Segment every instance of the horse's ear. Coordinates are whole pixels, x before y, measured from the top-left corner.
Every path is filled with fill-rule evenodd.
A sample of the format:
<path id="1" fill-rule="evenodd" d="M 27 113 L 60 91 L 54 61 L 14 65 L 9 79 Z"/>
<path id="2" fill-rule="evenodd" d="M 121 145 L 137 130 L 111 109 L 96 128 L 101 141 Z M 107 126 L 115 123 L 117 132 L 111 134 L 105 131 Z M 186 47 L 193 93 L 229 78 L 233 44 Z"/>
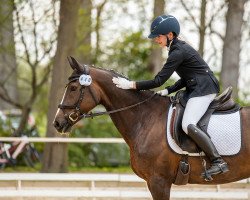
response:
<path id="1" fill-rule="evenodd" d="M 78 70 L 76 71 L 81 72 L 83 71 L 83 67 L 76 59 L 71 56 L 70 57 L 70 61 L 69 61 L 71 66 L 71 63 L 74 67 L 71 68 Z"/>
<path id="2" fill-rule="evenodd" d="M 72 58 L 71 56 L 67 56 L 68 61 L 70 65 L 73 70 L 75 69 L 75 67 L 73 63 Z"/>

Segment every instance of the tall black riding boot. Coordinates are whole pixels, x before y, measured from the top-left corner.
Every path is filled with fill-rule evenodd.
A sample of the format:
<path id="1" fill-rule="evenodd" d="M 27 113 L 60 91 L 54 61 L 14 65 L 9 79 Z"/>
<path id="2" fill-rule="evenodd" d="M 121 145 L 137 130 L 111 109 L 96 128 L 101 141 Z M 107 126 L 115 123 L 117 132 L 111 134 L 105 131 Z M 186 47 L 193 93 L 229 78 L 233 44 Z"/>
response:
<path id="1" fill-rule="evenodd" d="M 192 124 L 191 123 L 188 127 L 188 134 L 194 141 L 203 151 L 209 158 L 211 162 L 211 167 L 204 173 L 202 173 L 202 176 L 206 178 L 206 175 L 210 175 L 209 176 L 227 172 L 228 171 L 229 171 L 227 164 L 222 158 L 219 154 L 216 148 L 211 140 L 206 133 L 196 126 Z"/>

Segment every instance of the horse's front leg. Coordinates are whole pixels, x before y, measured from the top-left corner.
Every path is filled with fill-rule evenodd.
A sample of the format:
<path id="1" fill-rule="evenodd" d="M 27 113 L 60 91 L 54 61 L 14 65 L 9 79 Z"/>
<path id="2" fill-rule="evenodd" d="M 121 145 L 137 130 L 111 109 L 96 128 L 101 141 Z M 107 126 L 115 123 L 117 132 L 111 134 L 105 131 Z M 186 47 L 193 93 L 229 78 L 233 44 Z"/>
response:
<path id="1" fill-rule="evenodd" d="M 147 182 L 147 184 L 153 198 L 153 200 L 169 200 L 170 198 L 170 191 L 172 183 L 171 183 L 164 178 L 162 177 L 151 177 Z"/>

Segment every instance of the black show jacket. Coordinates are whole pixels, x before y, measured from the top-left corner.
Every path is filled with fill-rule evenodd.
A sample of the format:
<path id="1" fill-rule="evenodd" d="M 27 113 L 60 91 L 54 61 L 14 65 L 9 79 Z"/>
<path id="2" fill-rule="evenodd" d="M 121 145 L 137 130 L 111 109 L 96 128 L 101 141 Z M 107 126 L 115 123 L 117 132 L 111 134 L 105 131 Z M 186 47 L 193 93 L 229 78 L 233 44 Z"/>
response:
<path id="1" fill-rule="evenodd" d="M 170 49 L 168 58 L 161 71 L 157 74 L 153 80 L 141 81 L 136 81 L 136 88 L 139 90 L 146 90 L 158 87 L 164 84 L 170 77 L 174 71 L 181 77 L 174 85 L 167 87 L 169 94 L 177 91 L 185 87 L 187 92 L 188 98 L 207 95 L 210 94 L 219 93 L 219 85 L 218 81 L 209 67 L 205 61 L 201 57 L 195 49 L 185 42 L 175 38 L 172 43 Z"/>

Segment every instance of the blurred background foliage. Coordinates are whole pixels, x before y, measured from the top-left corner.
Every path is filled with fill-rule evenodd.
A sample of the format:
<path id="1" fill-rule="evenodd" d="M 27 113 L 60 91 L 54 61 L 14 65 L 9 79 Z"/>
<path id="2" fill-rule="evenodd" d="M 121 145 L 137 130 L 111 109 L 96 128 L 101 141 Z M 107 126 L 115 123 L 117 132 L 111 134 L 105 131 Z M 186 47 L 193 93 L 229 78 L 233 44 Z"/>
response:
<path id="1" fill-rule="evenodd" d="M 144 36 L 142 31 L 138 31 L 140 32 L 136 32 L 129 34 L 124 34 L 124 37 L 115 41 L 109 48 L 111 52 L 105 64 L 104 60 L 105 65 L 110 67 L 129 77 L 131 79 L 151 79 L 154 75 L 148 70 L 147 65 L 151 47 L 150 45 L 150 41 Z M 104 65 L 103 63 L 99 64 Z"/>

